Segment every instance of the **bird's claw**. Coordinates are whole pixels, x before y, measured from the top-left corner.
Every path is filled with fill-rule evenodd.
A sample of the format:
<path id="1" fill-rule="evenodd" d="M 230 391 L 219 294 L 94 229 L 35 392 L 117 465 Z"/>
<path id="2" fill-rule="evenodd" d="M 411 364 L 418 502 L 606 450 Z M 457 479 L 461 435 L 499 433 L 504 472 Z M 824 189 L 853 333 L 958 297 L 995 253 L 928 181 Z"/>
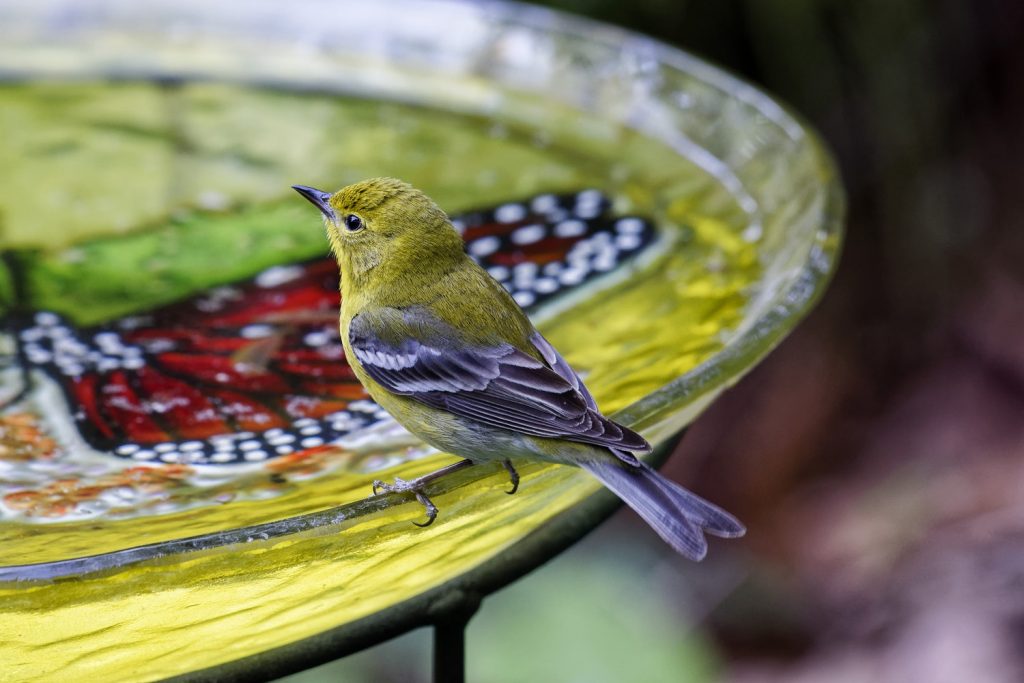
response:
<path id="1" fill-rule="evenodd" d="M 393 493 L 403 493 L 412 492 L 420 504 L 424 506 L 427 516 L 426 522 L 413 522 L 415 526 L 424 527 L 430 526 L 435 520 L 439 511 L 437 507 L 423 491 L 421 487 L 423 483 L 416 481 L 407 481 L 396 477 L 393 484 L 389 484 L 381 480 L 373 480 L 372 489 L 374 495 Z"/>
<path id="2" fill-rule="evenodd" d="M 374 496 L 379 496 L 382 494 L 393 494 L 405 489 L 398 487 L 402 484 L 407 482 L 396 477 L 395 476 L 394 483 L 388 483 L 381 479 L 375 479 L 372 485 L 374 490 Z"/>
<path id="3" fill-rule="evenodd" d="M 417 522 L 413 522 L 414 525 L 423 528 L 430 526 L 434 521 L 438 514 L 438 508 L 423 492 L 417 490 L 415 493 L 417 501 L 421 503 L 424 507 L 427 515 L 427 519 L 424 523 Z"/>
<path id="4" fill-rule="evenodd" d="M 507 495 L 512 495 L 516 493 L 518 489 L 520 481 L 520 476 L 510 460 L 506 459 L 501 462 L 509 474 L 512 486 L 510 490 L 506 491 Z"/>

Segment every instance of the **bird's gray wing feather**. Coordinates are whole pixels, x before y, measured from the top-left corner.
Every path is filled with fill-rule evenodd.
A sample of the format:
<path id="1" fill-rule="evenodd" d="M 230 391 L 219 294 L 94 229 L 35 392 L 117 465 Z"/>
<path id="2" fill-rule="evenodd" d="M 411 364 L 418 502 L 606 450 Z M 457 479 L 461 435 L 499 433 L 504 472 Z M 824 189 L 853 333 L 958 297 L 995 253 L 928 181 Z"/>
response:
<path id="1" fill-rule="evenodd" d="M 651 447 L 641 436 L 601 415 L 592 397 L 576 374 L 538 332 L 530 339 L 541 355 L 542 361 L 508 343 L 485 346 L 471 346 L 455 342 L 456 334 L 439 334 L 433 342 L 407 334 L 396 341 L 386 328 L 386 317 L 361 314 L 354 317 L 349 327 L 349 340 L 356 359 L 371 378 L 391 392 L 411 397 L 423 403 L 487 425 L 538 437 L 560 438 L 630 451 L 647 451 Z M 442 330 L 448 326 L 435 319 L 422 309 L 407 310 L 400 313 L 403 326 L 410 330 Z"/>

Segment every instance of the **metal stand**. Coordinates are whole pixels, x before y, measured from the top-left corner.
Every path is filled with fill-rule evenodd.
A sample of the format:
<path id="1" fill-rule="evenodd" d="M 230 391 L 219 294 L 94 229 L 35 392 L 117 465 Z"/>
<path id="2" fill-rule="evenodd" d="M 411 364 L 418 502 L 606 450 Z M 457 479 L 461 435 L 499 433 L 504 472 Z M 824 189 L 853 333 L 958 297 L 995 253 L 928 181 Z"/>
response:
<path id="1" fill-rule="evenodd" d="M 468 604 L 462 609 L 453 611 L 434 623 L 433 683 L 464 683 L 466 662 L 465 653 L 465 641 L 467 624 L 480 606 L 477 600 L 474 604 Z"/>

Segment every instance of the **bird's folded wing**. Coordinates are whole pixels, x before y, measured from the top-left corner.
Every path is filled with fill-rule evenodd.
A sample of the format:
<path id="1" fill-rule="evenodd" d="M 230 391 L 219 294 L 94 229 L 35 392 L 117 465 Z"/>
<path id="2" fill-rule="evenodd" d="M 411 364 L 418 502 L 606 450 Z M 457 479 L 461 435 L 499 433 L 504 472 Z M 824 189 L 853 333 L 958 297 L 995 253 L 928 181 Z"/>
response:
<path id="1" fill-rule="evenodd" d="M 431 318 L 429 313 L 419 309 L 413 313 L 406 310 L 403 322 L 409 322 L 410 313 L 416 317 L 413 325 L 403 326 L 409 334 L 395 335 L 394 329 L 388 329 L 387 316 L 359 314 L 350 322 L 349 339 L 354 355 L 371 378 L 391 392 L 411 397 L 423 403 L 484 424 L 532 436 L 556 438 L 627 450 L 645 451 L 651 448 L 641 436 L 601 415 L 588 391 L 575 373 L 538 332 L 531 340 L 544 361 L 540 360 L 509 343 L 475 346 L 459 342 L 454 334 L 434 335 L 431 341 L 417 337 L 413 330 L 435 330 L 449 328 L 446 324 Z"/>

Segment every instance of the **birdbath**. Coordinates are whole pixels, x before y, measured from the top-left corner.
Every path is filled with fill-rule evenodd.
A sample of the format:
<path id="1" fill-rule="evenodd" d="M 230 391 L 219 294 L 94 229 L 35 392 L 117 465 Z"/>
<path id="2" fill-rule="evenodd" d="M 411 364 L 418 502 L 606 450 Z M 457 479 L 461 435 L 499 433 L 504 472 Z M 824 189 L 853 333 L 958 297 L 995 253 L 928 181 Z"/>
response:
<path id="1" fill-rule="evenodd" d="M 519 492 L 509 497 L 507 472 L 499 465 L 474 467 L 433 483 L 428 493 L 442 511 L 432 527 L 418 528 L 423 509 L 407 494 L 370 495 L 373 479 L 413 478 L 455 460 L 416 442 L 366 397 L 343 361 L 337 337 L 337 275 L 309 207 L 289 189 L 296 182 L 329 189 L 378 174 L 402 177 L 437 199 L 464 232 L 468 251 L 514 294 L 546 336 L 584 376 L 603 411 L 647 437 L 659 464 L 689 422 L 781 340 L 819 297 L 837 261 L 843 201 L 833 164 L 815 135 L 781 105 L 714 66 L 640 35 L 525 5 L 447 1 L 245 3 L 245 10 L 196 0 L 23 0 L 0 6 L 0 114 L 5 181 L 0 189 L 0 304 L 5 322 L 0 387 L 0 653 L 6 680 L 216 679 L 282 675 L 348 654 L 425 624 L 436 628 L 435 675 L 449 681 L 461 675 L 464 626 L 483 598 L 550 559 L 605 519 L 618 503 L 581 469 L 522 463 Z"/>

